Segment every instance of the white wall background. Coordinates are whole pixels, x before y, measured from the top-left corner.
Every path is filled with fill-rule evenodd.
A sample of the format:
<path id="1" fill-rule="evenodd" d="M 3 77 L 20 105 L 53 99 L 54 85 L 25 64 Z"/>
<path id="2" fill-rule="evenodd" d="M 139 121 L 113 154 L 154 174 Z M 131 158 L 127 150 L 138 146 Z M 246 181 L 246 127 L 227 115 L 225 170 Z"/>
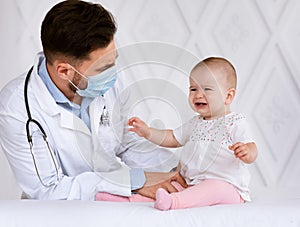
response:
<path id="1" fill-rule="evenodd" d="M 300 110 L 300 66 L 299 62 L 300 56 L 300 1 L 296 0 L 173 0 L 129 0 L 125 1 L 111 0 L 98 0 L 115 15 L 118 24 L 117 43 L 120 48 L 128 46 L 132 47 L 141 42 L 163 42 L 155 48 L 136 48 L 140 58 L 151 58 L 153 63 L 141 64 L 126 68 L 128 85 L 141 81 L 138 87 L 145 91 L 145 79 L 150 79 L 149 89 L 158 88 L 146 98 L 147 110 L 143 113 L 138 103 L 135 108 L 137 112 L 153 124 L 170 127 L 176 127 L 192 113 L 187 110 L 181 113 L 175 103 L 167 98 L 177 92 L 181 107 L 188 108 L 182 97 L 186 98 L 187 90 L 187 74 L 198 59 L 214 55 L 223 56 L 231 60 L 238 72 L 238 96 L 235 101 L 234 110 L 245 113 L 252 124 L 260 152 L 257 162 L 251 167 L 252 175 L 251 187 L 255 197 L 300 197 L 300 126 L 299 122 Z M 0 63 L 0 89 L 13 78 L 28 70 L 33 63 L 35 53 L 41 50 L 39 35 L 41 22 L 46 12 L 59 0 L 0 0 L 0 48 L 1 52 Z M 0 178 L 1 184 L 0 199 L 18 199 L 20 192 L 10 171 L 5 158 L 1 151 L 0 160 Z M 158 58 L 167 52 L 169 47 L 172 54 L 166 54 L 166 58 Z M 171 63 L 166 62 L 167 57 L 173 58 Z"/>

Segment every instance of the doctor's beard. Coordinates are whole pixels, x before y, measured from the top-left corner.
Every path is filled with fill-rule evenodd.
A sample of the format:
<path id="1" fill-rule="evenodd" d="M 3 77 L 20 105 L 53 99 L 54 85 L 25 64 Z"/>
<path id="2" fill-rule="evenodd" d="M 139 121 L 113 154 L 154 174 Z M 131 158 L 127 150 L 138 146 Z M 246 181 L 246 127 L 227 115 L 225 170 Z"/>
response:
<path id="1" fill-rule="evenodd" d="M 76 73 L 72 80 L 70 81 L 69 82 L 69 89 L 75 93 L 76 93 L 78 88 L 81 89 L 85 89 L 87 86 L 87 82 L 88 81 L 84 81 L 80 75 Z M 86 82 L 86 84 L 84 83 Z"/>

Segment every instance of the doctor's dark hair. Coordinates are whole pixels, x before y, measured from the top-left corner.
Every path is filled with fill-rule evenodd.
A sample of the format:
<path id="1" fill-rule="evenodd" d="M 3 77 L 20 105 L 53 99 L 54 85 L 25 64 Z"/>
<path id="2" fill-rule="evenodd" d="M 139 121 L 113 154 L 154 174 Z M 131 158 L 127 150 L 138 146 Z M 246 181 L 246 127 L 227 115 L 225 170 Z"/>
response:
<path id="1" fill-rule="evenodd" d="M 113 15 L 99 4 L 95 4 L 77 0 L 68 0 L 59 3 L 52 8 L 46 15 L 42 23 L 41 30 L 41 39 L 44 53 L 49 63 L 52 64 L 55 57 L 57 56 L 70 58 L 73 60 L 83 60 L 88 59 L 89 53 L 99 48 L 106 48 L 112 40 L 117 29 Z"/>

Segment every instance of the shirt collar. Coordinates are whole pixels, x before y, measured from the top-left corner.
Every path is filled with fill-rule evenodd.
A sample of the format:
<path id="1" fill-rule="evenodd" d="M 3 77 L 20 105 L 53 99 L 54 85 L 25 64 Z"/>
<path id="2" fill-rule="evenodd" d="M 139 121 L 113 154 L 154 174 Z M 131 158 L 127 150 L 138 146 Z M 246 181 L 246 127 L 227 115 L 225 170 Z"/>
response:
<path id="1" fill-rule="evenodd" d="M 74 110 L 75 109 L 79 109 L 80 107 L 80 106 L 72 102 L 68 99 L 65 96 L 56 86 L 51 79 L 46 67 L 46 58 L 44 58 L 39 68 L 38 72 L 39 72 L 38 74 L 46 86 L 48 90 L 56 102 L 56 103 L 64 105 L 66 107 Z"/>

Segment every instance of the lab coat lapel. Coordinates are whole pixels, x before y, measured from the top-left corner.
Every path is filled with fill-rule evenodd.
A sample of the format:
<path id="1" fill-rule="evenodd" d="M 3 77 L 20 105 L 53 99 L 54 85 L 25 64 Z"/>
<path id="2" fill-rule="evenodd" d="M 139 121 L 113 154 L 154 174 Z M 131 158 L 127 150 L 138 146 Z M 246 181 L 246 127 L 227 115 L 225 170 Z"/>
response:
<path id="1" fill-rule="evenodd" d="M 71 130 L 79 131 L 88 135 L 91 135 L 91 133 L 89 129 L 86 125 L 82 120 L 71 113 L 67 112 L 66 110 L 62 110 L 60 113 L 60 119 L 61 119 L 60 123 L 61 127 L 67 128 Z"/>

